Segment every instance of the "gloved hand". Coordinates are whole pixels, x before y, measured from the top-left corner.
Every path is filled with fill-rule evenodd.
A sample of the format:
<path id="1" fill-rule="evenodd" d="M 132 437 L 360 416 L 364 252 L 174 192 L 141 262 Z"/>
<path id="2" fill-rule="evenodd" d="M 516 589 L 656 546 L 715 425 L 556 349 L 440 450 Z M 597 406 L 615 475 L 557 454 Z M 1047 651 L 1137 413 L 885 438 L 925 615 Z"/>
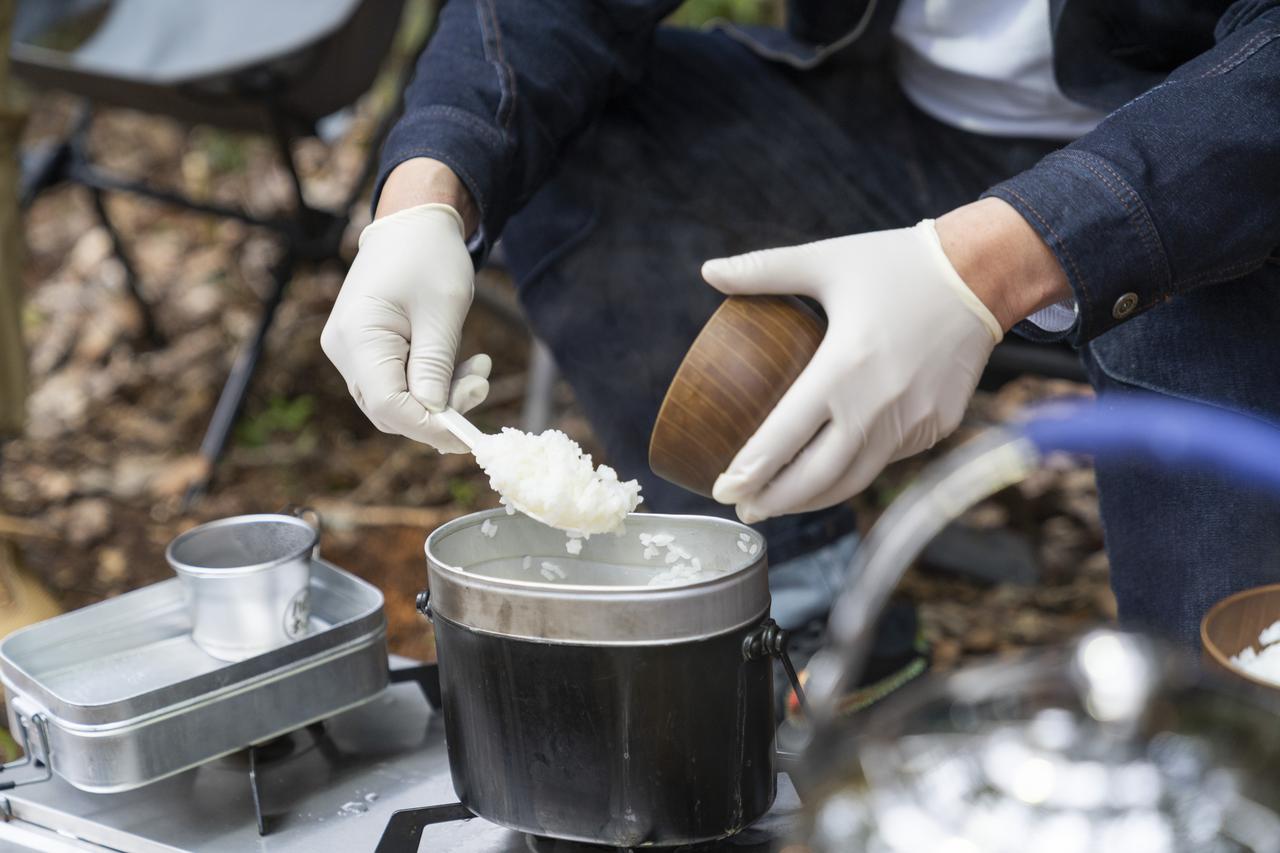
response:
<path id="1" fill-rule="evenodd" d="M 869 233 L 709 261 L 702 267 L 705 280 L 726 294 L 798 294 L 816 299 L 827 313 L 829 329 L 811 362 L 715 484 L 713 496 L 722 503 L 735 504 L 742 521 L 752 523 L 774 516 L 828 507 L 863 490 L 888 463 L 925 450 L 957 427 L 985 364 L 1003 332 L 995 317 L 959 276 L 945 254 L 930 219 L 911 228 Z"/>
<path id="2" fill-rule="evenodd" d="M 465 243 L 463 220 L 451 206 L 432 203 L 404 209 L 374 221 L 360 234 L 359 249 L 321 336 L 321 348 L 343 376 L 357 405 L 379 430 L 430 444 L 443 452 L 463 452 L 467 449 L 431 416 L 448 405 L 464 413 L 482 402 L 488 393 L 489 357 L 481 353 L 454 367 L 462 329 L 473 295 L 474 268 Z"/>

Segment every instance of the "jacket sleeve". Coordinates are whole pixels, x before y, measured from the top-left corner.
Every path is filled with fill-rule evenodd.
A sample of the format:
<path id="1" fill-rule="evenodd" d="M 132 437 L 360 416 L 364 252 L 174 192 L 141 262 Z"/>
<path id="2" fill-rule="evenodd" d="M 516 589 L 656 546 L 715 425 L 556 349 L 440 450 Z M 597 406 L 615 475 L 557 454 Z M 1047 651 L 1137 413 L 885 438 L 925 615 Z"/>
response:
<path id="1" fill-rule="evenodd" d="M 1215 46 L 1174 71 L 1166 80 L 1113 112 L 1092 132 L 986 193 L 1012 204 L 1049 245 L 1066 272 L 1079 309 L 1078 320 L 1066 337 L 1078 345 L 1151 307 L 1192 288 L 1237 278 L 1280 259 L 1280 6 L 1255 1 L 1237 4 L 1219 24 Z"/>
<path id="2" fill-rule="evenodd" d="M 386 139 L 374 194 L 375 204 L 388 175 L 402 160 L 427 156 L 444 162 L 460 177 L 478 204 L 481 221 L 477 252 L 484 255 L 510 215 L 520 208 L 547 175 L 565 142 L 585 127 L 611 95 L 641 75 L 655 28 L 680 0 L 452 0 L 443 4 L 432 41 L 419 60 L 414 79 L 406 91 L 404 112 Z"/>

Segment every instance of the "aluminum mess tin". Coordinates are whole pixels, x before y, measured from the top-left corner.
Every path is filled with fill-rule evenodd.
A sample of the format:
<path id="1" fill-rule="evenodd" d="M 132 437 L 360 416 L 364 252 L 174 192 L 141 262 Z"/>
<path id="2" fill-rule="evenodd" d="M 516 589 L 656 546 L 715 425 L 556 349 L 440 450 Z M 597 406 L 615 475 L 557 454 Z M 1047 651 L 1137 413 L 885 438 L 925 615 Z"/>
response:
<path id="1" fill-rule="evenodd" d="M 180 579 L 167 580 L 19 630 L 0 642 L 0 673 L 13 732 L 31 731 L 33 718 L 42 716 L 48 736 L 48 755 L 40 755 L 39 738 L 30 739 L 37 757 L 75 787 L 94 793 L 117 792 L 139 787 L 327 717 L 373 698 L 388 684 L 386 628 L 382 594 L 375 587 L 320 559 L 312 564 L 310 625 L 306 636 L 288 645 L 232 664 L 210 656 L 193 642 L 191 621 Z"/>

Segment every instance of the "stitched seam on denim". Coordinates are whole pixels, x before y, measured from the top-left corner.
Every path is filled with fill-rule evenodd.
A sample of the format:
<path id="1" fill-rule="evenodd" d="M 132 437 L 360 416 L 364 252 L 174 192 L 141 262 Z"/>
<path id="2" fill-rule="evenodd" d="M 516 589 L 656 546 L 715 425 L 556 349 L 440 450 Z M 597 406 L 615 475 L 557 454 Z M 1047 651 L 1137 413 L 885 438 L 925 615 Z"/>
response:
<path id="1" fill-rule="evenodd" d="M 448 119 L 471 130 L 487 136 L 489 141 L 501 146 L 505 146 L 505 139 L 502 133 L 498 131 L 490 124 L 467 111 L 457 107 L 446 105 L 434 105 L 422 109 L 420 113 L 422 117 L 437 115 Z"/>
<path id="2" fill-rule="evenodd" d="M 1251 417 L 1262 423 L 1272 426 L 1276 425 L 1246 410 L 1242 411 L 1235 408 L 1228 409 L 1219 402 L 1203 395 L 1199 396 L 1177 389 L 1173 389 L 1151 380 L 1130 377 L 1122 370 L 1109 363 L 1109 357 L 1099 352 L 1098 348 L 1092 348 L 1093 357 L 1104 374 L 1111 380 L 1133 388 L 1137 388 L 1174 398 L 1201 404 L 1210 405 L 1229 411 Z"/>
<path id="3" fill-rule="evenodd" d="M 514 112 L 516 97 L 515 77 L 510 67 L 505 60 L 500 27 L 492 0 L 480 0 L 477 10 L 482 33 L 486 56 L 499 67 L 500 100 L 496 118 L 504 130 L 509 130 L 510 121 Z"/>
<path id="4" fill-rule="evenodd" d="M 1168 86 L 1181 83 L 1204 79 L 1210 76 L 1219 76 L 1232 70 L 1250 56 L 1275 39 L 1280 37 L 1280 33 L 1260 33 L 1243 46 L 1234 54 L 1221 62 L 1213 68 L 1197 76 L 1183 80 L 1164 80 L 1150 89 L 1139 94 L 1127 102 L 1116 108 L 1107 118 L 1111 118 L 1148 98 Z M 1260 40 L 1263 40 L 1250 50 L 1251 46 Z M 1224 67 L 1234 61 L 1230 68 Z M 1246 55 L 1240 55 L 1246 51 L 1250 52 Z"/>
<path id="5" fill-rule="evenodd" d="M 1118 199 L 1137 228 L 1148 257 L 1153 282 L 1158 280 L 1162 290 L 1171 287 L 1172 272 L 1161 246 L 1161 242 L 1144 202 L 1128 182 L 1104 159 L 1086 152 L 1073 150 L 1058 152 L 1064 157 L 1075 161 L 1095 175 Z M 1095 165 L 1110 174 L 1116 184 L 1098 170 Z M 1162 265 L 1165 275 L 1160 276 L 1159 269 Z"/>
<path id="6" fill-rule="evenodd" d="M 1265 265 L 1270 257 L 1269 254 L 1213 270 L 1205 272 L 1193 277 L 1175 283 L 1174 288 L 1180 290 L 1196 286 L 1224 281 L 1238 276 Z"/>
<path id="7" fill-rule="evenodd" d="M 1041 214 L 1025 197 L 1009 186 L 1006 185 L 998 188 L 1008 193 L 1025 206 L 1028 210 L 1041 224 L 1055 240 L 1068 262 L 1084 296 L 1092 302 L 1088 286 L 1084 278 L 1081 274 L 1074 258 L 1066 244 Z"/>
<path id="8" fill-rule="evenodd" d="M 1280 32 L 1264 32 L 1256 35 L 1242 46 L 1233 54 L 1202 74 L 1197 79 L 1202 79 L 1227 73 L 1247 59 L 1267 44 L 1280 37 Z"/>

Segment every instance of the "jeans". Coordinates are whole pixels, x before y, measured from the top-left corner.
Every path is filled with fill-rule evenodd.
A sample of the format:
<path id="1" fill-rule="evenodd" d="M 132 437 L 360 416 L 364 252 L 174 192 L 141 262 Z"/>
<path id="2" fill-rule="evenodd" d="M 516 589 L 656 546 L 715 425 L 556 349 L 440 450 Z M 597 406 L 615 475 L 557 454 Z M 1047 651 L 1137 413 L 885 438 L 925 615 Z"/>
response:
<path id="1" fill-rule="evenodd" d="M 654 511 L 728 516 L 732 510 L 663 482 L 647 469 L 647 445 L 658 407 L 683 354 L 722 298 L 698 274 L 704 259 L 878 229 L 904 227 L 970 202 L 988 187 L 1030 167 L 1061 144 L 1047 140 L 982 137 L 940 124 L 909 104 L 886 64 L 831 63 L 805 73 L 765 63 L 738 43 L 716 33 L 661 29 L 645 76 L 616 98 L 562 154 L 553 175 L 510 222 L 503 240 L 524 308 L 537 334 L 548 344 L 621 476 L 640 478 L 647 506 Z M 1267 574 L 1259 566 L 1235 568 L 1229 551 L 1211 568 L 1175 572 L 1180 557 L 1140 546 L 1166 525 L 1165 517 L 1151 519 L 1144 497 L 1148 473 L 1102 471 L 1107 532 L 1116 560 L 1116 589 L 1123 618 L 1188 640 L 1205 599 Z M 841 507 L 762 523 L 774 566 L 822 546 L 854 528 L 851 510 Z M 1172 363 L 1174 373 L 1202 372 L 1200 389 L 1213 389 L 1218 361 L 1200 359 L 1198 349 L 1185 340 L 1146 354 L 1133 374 L 1099 383 L 1104 390 L 1140 384 L 1146 362 Z M 1223 517 L 1194 490 L 1163 509 L 1184 534 L 1192 517 L 1206 525 Z M 1262 411 L 1280 414 L 1280 393 L 1272 387 Z M 1275 317 L 1279 287 L 1260 297 Z M 1206 299 L 1226 300 L 1226 289 L 1205 288 Z M 1261 384 L 1264 363 L 1254 361 L 1251 379 Z M 1242 358 L 1258 351 L 1246 341 L 1236 347 Z M 1148 312 L 1158 326 L 1164 308 Z M 1122 352 L 1135 344 L 1119 338 Z"/>

